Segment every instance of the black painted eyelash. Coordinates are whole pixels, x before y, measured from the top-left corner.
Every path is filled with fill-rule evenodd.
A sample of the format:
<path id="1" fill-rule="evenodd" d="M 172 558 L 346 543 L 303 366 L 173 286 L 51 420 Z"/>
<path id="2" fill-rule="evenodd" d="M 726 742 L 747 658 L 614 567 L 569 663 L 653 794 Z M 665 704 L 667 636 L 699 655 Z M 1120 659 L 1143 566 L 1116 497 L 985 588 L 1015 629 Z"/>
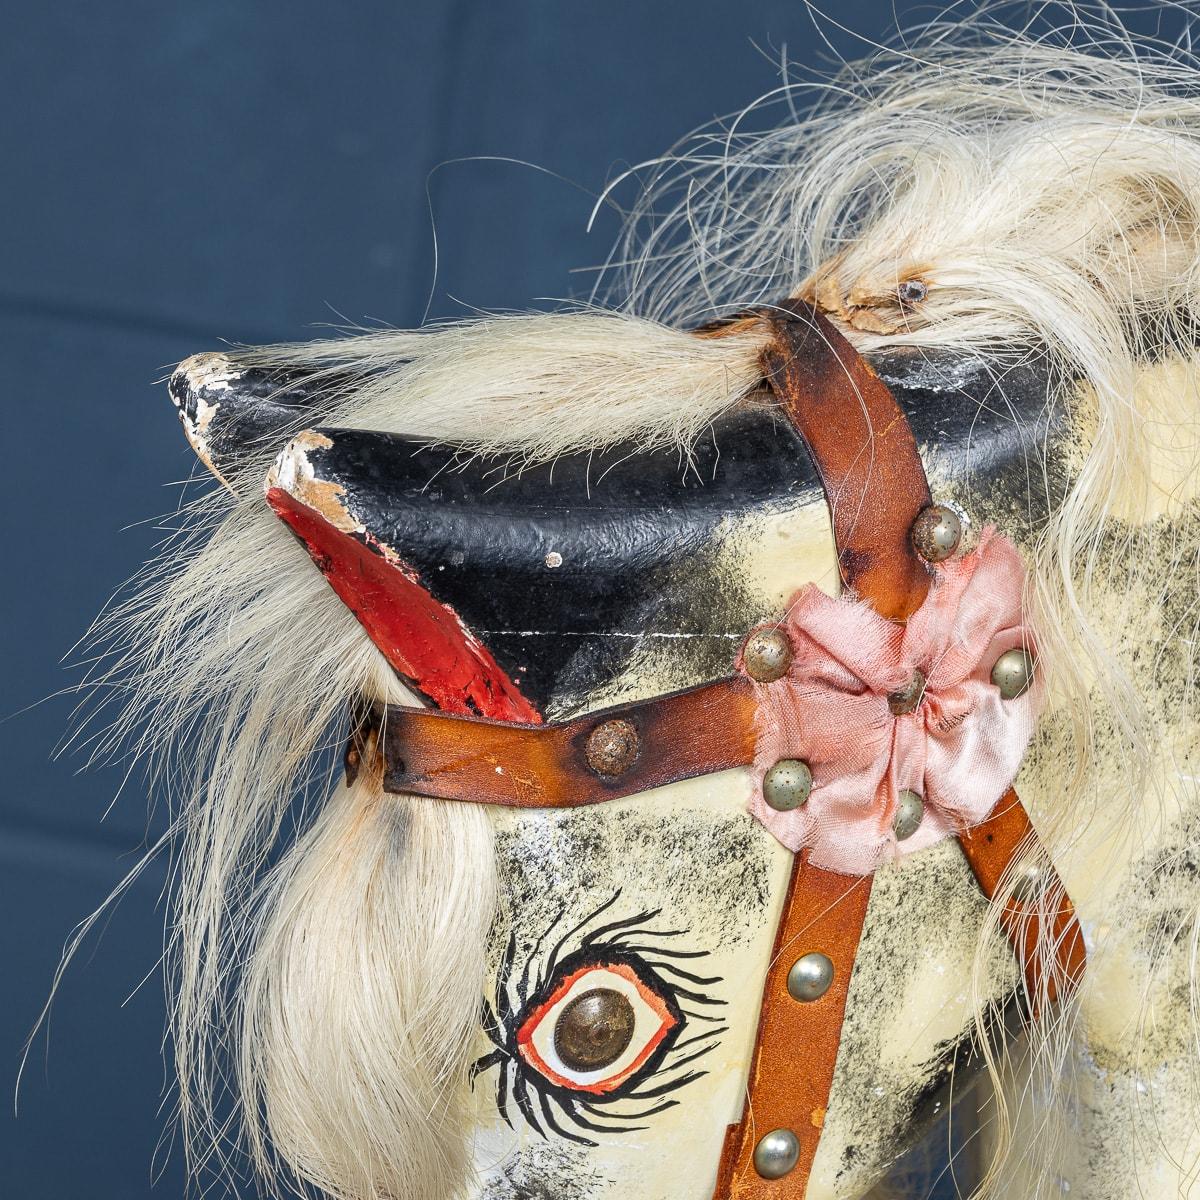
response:
<path id="1" fill-rule="evenodd" d="M 622 1134 L 644 1130 L 646 1126 L 626 1123 L 652 1117 L 680 1103 L 667 1096 L 708 1073 L 690 1067 L 716 1047 L 728 1027 L 704 1008 L 724 1007 L 725 1002 L 695 990 L 721 983 L 720 977 L 702 977 L 676 964 L 706 957 L 708 951 L 682 951 L 655 942 L 687 935 L 687 930 L 656 930 L 645 926 L 663 911 L 656 908 L 582 932 L 619 900 L 619 891 L 559 938 L 534 976 L 534 967 L 549 936 L 561 923 L 565 907 L 538 938 L 515 979 L 516 939 L 511 933 L 499 968 L 494 1005 L 482 999 L 482 1025 L 494 1048 L 475 1062 L 470 1071 L 471 1082 L 491 1067 L 498 1067 L 497 1110 L 511 1128 L 510 1099 L 527 1123 L 545 1139 L 548 1130 L 565 1139 L 593 1148 L 598 1142 L 563 1127 L 562 1120 L 589 1132 Z M 559 1086 L 523 1060 L 517 1052 L 516 1037 L 528 1013 L 572 969 L 591 964 L 627 963 L 679 1019 L 650 1057 L 630 1078 L 608 1094 L 593 1094 Z M 609 1106 L 625 1101 L 651 1101 L 650 1106 L 636 1111 L 608 1112 Z M 693 1021 L 711 1026 L 689 1036 L 684 1036 Z M 578 937 L 578 944 L 567 952 L 568 945 Z M 648 1088 L 643 1086 L 656 1079 L 661 1081 Z"/>

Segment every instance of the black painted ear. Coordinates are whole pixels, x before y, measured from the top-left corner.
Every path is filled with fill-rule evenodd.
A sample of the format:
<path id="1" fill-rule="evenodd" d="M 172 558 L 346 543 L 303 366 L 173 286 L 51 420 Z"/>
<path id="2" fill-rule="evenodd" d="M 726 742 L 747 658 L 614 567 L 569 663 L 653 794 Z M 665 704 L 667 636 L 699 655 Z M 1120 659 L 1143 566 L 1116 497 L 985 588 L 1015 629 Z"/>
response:
<path id="1" fill-rule="evenodd" d="M 693 686 L 727 674 L 745 632 L 775 611 L 763 605 L 809 581 L 779 531 L 791 512 L 823 505 L 819 482 L 800 437 L 776 412 L 758 407 L 720 417 L 685 461 L 675 450 L 642 451 L 635 445 L 558 457 L 552 464 L 519 469 L 382 431 L 350 430 L 321 422 L 295 434 L 266 478 L 267 502 L 307 547 L 315 563 L 398 673 L 434 704 L 448 711 L 472 712 L 501 720 L 531 721 L 539 713 L 577 712 L 599 695 L 628 698 L 620 689 L 641 670 L 669 670 L 670 686 Z M 1049 422 L 1059 419 L 1045 365 L 908 354 L 876 359 L 874 364 L 905 410 L 921 447 L 936 447 L 941 462 L 961 479 L 962 495 L 976 489 L 1028 497 L 1030 463 L 1041 463 Z M 246 378 L 238 378 L 236 394 L 246 430 L 280 429 L 241 398 L 252 393 Z M 293 417 L 303 402 L 302 386 L 285 392 Z M 207 429 L 236 429 L 218 408 Z M 771 585 L 747 582 L 769 561 Z M 279 405 L 278 386 L 264 403 Z"/>
<path id="2" fill-rule="evenodd" d="M 246 367 L 224 353 L 201 353 L 184 360 L 172 374 L 168 387 L 190 445 L 207 468 L 232 490 L 240 470 L 257 464 L 263 471 L 293 433 L 314 421 L 316 401 L 329 394 L 332 381 L 324 374 L 319 388 L 308 374 Z"/>
<path id="3" fill-rule="evenodd" d="M 641 453 L 631 444 L 600 454 L 563 455 L 550 464 L 506 472 L 496 463 L 383 432 L 320 427 L 297 434 L 267 477 L 266 500 L 306 546 L 316 564 L 397 672 L 442 709 L 529 722 L 535 713 L 578 704 L 626 671 L 634 656 L 668 640 L 673 655 L 689 672 L 679 686 L 727 674 L 744 631 L 765 616 L 730 566 L 741 543 L 750 554 L 759 524 L 819 501 L 819 484 L 798 435 L 767 411 L 724 416 L 686 464 L 674 450 Z"/>

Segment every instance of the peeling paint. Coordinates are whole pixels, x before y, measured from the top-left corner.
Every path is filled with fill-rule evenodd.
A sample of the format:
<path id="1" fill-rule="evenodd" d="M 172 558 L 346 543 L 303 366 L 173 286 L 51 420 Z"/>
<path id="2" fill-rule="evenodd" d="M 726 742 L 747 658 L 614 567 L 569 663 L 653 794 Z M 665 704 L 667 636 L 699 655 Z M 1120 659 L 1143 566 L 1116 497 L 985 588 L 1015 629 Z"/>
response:
<path id="1" fill-rule="evenodd" d="M 178 412 L 187 440 L 202 463 L 226 486 L 231 486 L 216 465 L 209 443 L 208 430 L 222 403 L 212 400 L 212 393 L 232 392 L 232 384 L 244 376 L 245 371 L 237 367 L 227 355 L 220 353 L 201 353 L 184 360 L 175 371 L 169 392 Z"/>
<path id="2" fill-rule="evenodd" d="M 358 535 L 365 534 L 365 526 L 350 513 L 345 501 L 346 490 L 341 484 L 319 478 L 310 458 L 311 451 L 331 448 L 334 443 L 328 436 L 313 430 L 306 430 L 295 436 L 267 473 L 263 492 L 279 489 L 318 514 L 326 522 L 342 532 Z"/>
<path id="3" fill-rule="evenodd" d="M 185 376 L 191 391 L 230 391 L 231 384 L 244 376 L 245 370 L 239 367 L 224 353 L 209 352 L 194 355 L 184 360 L 179 366 L 176 373 Z"/>

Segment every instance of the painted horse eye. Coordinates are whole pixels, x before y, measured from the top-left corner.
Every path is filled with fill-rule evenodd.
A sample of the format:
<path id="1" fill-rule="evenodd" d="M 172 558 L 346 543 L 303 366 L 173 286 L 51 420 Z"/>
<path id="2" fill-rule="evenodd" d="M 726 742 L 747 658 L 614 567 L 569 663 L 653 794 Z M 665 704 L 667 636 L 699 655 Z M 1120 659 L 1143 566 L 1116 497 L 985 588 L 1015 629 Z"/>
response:
<path id="1" fill-rule="evenodd" d="M 609 1093 L 637 1074 L 667 1036 L 680 1024 L 681 1016 L 676 1007 L 627 962 L 581 966 L 561 978 L 542 1002 L 532 1004 L 520 1023 L 516 1036 L 517 1050 L 523 1061 L 552 1083 L 571 1090 L 600 1095 Z"/>
<path id="2" fill-rule="evenodd" d="M 579 995 L 564 1008 L 556 1020 L 554 1030 L 554 1049 L 565 1066 L 580 1071 L 592 1070 L 611 1065 L 627 1049 L 633 1038 L 636 1016 L 632 1003 L 620 992 L 611 988 L 597 988 Z"/>
<path id="3" fill-rule="evenodd" d="M 512 932 L 500 966 L 494 1004 L 483 999 L 480 1022 L 493 1048 L 472 1064 L 470 1080 L 496 1067 L 496 1103 L 499 1116 L 512 1127 L 511 1110 L 514 1106 L 536 1134 L 594 1147 L 593 1133 L 620 1135 L 646 1129 L 639 1123 L 680 1103 L 671 1095 L 707 1073 L 697 1063 L 716 1048 L 728 1028 L 719 1012 L 727 1002 L 708 991 L 722 980 L 690 970 L 709 954 L 667 941 L 688 931 L 656 928 L 650 923 L 662 910 L 644 910 L 596 927 L 596 921 L 620 899 L 620 889 L 542 954 L 548 937 L 562 924 L 563 909 L 533 944 L 523 966 L 513 971 L 518 942 Z M 577 949 L 561 956 L 572 939 Z"/>
<path id="4" fill-rule="evenodd" d="M 903 305 L 908 306 L 919 304 L 927 298 L 929 289 L 927 284 L 923 281 L 918 279 L 909 279 L 901 282 L 897 288 L 897 294 L 900 301 Z"/>

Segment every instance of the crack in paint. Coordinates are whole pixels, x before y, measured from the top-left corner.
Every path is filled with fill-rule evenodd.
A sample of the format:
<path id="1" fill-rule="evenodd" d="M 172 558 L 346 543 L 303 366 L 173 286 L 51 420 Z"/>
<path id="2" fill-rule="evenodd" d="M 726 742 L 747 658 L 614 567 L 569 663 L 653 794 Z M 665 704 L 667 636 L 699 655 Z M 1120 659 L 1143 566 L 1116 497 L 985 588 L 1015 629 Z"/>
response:
<path id="1" fill-rule="evenodd" d="M 477 631 L 481 636 L 559 637 L 648 639 L 667 639 L 678 640 L 701 639 L 739 640 L 745 637 L 744 631 L 735 633 L 684 633 L 680 632 L 574 631 L 491 629 L 483 629 Z"/>

